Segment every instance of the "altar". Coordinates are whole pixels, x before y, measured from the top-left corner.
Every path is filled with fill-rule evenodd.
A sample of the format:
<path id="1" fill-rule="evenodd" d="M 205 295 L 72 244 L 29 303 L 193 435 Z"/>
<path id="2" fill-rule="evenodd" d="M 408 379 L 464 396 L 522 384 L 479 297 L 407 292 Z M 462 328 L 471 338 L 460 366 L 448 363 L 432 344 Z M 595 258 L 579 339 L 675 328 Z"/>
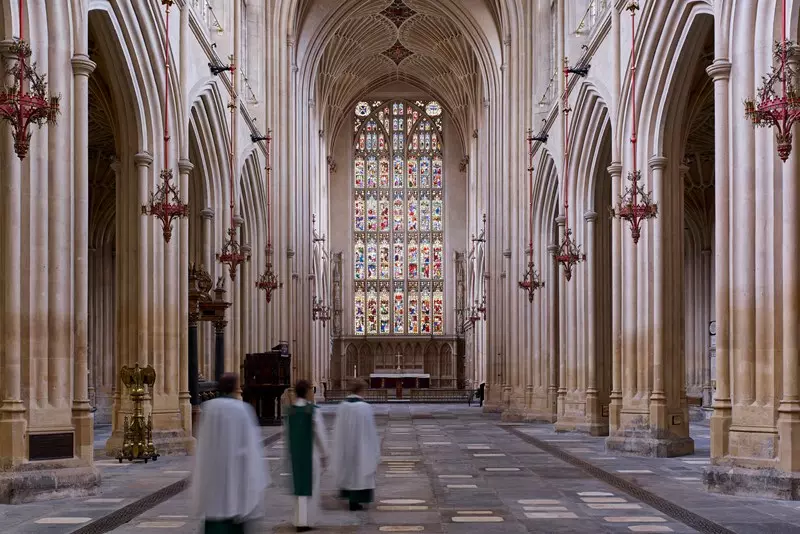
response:
<path id="1" fill-rule="evenodd" d="M 397 388 L 399 382 L 403 389 L 425 389 L 430 387 L 430 375 L 422 372 L 422 370 L 390 370 L 383 372 L 379 371 L 371 374 L 370 375 L 370 388 L 374 389 Z"/>

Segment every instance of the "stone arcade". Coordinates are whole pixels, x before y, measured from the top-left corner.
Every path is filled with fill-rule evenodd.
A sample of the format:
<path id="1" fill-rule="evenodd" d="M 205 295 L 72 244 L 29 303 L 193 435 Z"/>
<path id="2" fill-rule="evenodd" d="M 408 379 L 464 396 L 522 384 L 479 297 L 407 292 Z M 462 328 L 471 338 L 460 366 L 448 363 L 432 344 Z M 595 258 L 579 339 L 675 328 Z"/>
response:
<path id="1" fill-rule="evenodd" d="M 38 73 L 46 74 L 50 93 L 63 96 L 56 123 L 30 127 L 30 151 L 18 159 L 7 96 L 0 129 L 0 310 L 0 502 L 21 502 L 40 494 L 87 490 L 100 484 L 97 460 L 121 447 L 123 419 L 133 409 L 118 376 L 122 366 L 152 365 L 158 378 L 147 398 L 157 449 L 167 456 L 194 452 L 188 368 L 188 266 L 201 264 L 224 289 L 230 305 L 224 321 L 198 323 L 199 375 L 214 377 L 215 329 L 224 329 L 224 371 L 239 371 L 245 356 L 288 342 L 293 380 L 306 377 L 323 391 L 342 388 L 347 378 L 393 369 L 397 354 L 435 389 L 487 388 L 484 409 L 508 422 L 552 423 L 554 431 L 603 436 L 608 453 L 670 458 L 695 452 L 690 422 L 710 419 L 710 464 L 703 475 L 709 490 L 800 500 L 800 280 L 799 149 L 781 161 L 773 128 L 755 129 L 743 106 L 775 63 L 773 45 L 782 39 L 784 5 L 788 40 L 797 39 L 800 11 L 791 0 L 640 0 L 633 20 L 626 0 L 73 0 L 38 2 L 0 0 L 0 56 L 8 69 L 19 60 L 13 46 L 23 21 Z M 634 159 L 659 214 L 643 222 L 641 239 L 634 245 L 627 223 L 606 214 L 626 190 Z M 171 241 L 165 242 L 157 219 L 141 215 L 166 163 L 190 216 L 173 221 Z M 233 281 L 218 260 L 229 226 L 249 257 Z M 584 255 L 568 282 L 555 256 L 568 230 Z M 531 296 L 517 288 L 531 259 L 545 285 Z M 279 282 L 269 301 L 254 285 L 270 261 Z M 632 19 L 636 25 L 636 77 L 631 77 Z M 530 183 L 527 130 L 534 134 Z M 794 69 L 797 50 L 789 48 L 787 63 Z"/>

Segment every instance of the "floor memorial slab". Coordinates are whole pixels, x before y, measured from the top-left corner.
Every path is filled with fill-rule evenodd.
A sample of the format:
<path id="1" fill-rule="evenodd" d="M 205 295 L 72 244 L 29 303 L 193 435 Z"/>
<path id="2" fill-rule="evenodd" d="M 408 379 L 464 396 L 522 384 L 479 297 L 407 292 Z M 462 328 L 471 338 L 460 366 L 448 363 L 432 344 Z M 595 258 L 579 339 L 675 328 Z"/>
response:
<path id="1" fill-rule="evenodd" d="M 525 517 L 529 519 L 576 519 L 579 517 L 573 512 L 526 512 Z"/>
<path id="2" fill-rule="evenodd" d="M 187 523 L 183 521 L 148 521 L 137 524 L 137 528 L 163 528 L 165 529 L 170 528 L 178 528 L 183 526 Z"/>
<path id="3" fill-rule="evenodd" d="M 380 532 L 422 532 L 425 530 L 424 526 L 420 526 L 418 525 L 414 526 L 398 525 L 388 525 L 386 526 L 381 526 L 379 529 Z"/>
<path id="4" fill-rule="evenodd" d="M 47 518 L 42 518 L 35 521 L 36 524 L 49 525 L 78 525 L 90 522 L 92 518 L 82 517 L 45 517 Z"/>
<path id="5" fill-rule="evenodd" d="M 660 525 L 635 525 L 627 527 L 631 532 L 648 533 L 654 533 L 675 532 L 672 528 L 666 526 Z"/>
<path id="6" fill-rule="evenodd" d="M 647 522 L 649 523 L 666 522 L 665 518 L 657 516 L 612 516 L 608 517 L 604 517 L 604 521 L 612 523 L 642 523 Z"/>

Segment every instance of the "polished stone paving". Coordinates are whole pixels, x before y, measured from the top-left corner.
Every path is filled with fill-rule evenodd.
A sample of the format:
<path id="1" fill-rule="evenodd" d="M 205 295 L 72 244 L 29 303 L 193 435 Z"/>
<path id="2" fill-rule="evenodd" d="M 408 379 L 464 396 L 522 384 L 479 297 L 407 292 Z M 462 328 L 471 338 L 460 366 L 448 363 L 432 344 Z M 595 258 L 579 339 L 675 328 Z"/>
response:
<path id="1" fill-rule="evenodd" d="M 701 475 L 708 458 L 708 425 L 694 425 L 697 453 L 689 457 L 670 459 L 639 458 L 605 454 L 604 439 L 575 434 L 556 434 L 550 425 L 501 423 L 497 417 L 463 405 L 374 404 L 382 441 L 382 455 L 375 502 L 367 511 L 352 513 L 336 498 L 331 473 L 323 475 L 322 509 L 318 518 L 318 531 L 344 533 L 417 532 L 465 534 L 524 533 L 548 533 L 697 532 L 690 527 L 526 441 L 526 435 L 570 454 L 738 533 L 800 533 L 800 504 L 709 494 L 702 488 Z M 181 479 L 191 472 L 190 458 L 163 458 L 154 464 L 114 466 L 99 461 L 105 477 L 100 493 L 87 497 L 0 508 L 0 528 L 7 533 L 70 532 L 173 481 Z M 179 533 L 198 532 L 199 522 L 192 517 L 187 490 L 136 517 L 113 532 L 133 534 L 171 530 Z M 282 442 L 276 442 L 265 447 L 265 461 L 272 473 L 273 485 L 266 499 L 266 512 L 255 532 L 291 532 L 292 503 L 281 459 Z M 326 415 L 331 415 L 336 406 L 323 406 Z"/>

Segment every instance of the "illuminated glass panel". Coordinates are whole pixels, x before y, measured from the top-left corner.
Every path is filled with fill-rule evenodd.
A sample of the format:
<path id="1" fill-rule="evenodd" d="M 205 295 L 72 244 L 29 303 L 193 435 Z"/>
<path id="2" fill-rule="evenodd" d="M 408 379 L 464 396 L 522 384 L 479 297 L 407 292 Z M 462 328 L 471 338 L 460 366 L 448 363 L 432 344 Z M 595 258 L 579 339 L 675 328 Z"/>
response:
<path id="1" fill-rule="evenodd" d="M 441 106 L 436 102 L 359 102 L 355 109 L 353 198 L 354 266 L 354 329 L 356 334 L 371 335 L 410 334 L 444 335 L 444 250 L 442 129 Z"/>
<path id="2" fill-rule="evenodd" d="M 359 335 L 365 333 L 365 320 L 366 316 L 365 307 L 365 295 L 364 291 L 356 290 L 354 302 L 354 326 L 355 334 Z"/>

